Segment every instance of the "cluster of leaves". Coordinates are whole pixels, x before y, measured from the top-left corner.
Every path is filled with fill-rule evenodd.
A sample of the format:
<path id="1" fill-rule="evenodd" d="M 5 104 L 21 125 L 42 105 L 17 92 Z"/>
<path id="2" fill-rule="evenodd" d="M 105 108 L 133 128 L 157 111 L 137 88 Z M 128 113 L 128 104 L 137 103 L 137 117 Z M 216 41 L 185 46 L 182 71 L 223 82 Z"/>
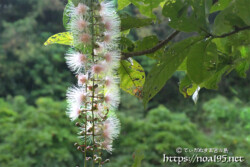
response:
<path id="1" fill-rule="evenodd" d="M 54 102 L 50 99 L 36 99 L 40 96 L 49 96 L 54 99 L 62 98 L 68 86 L 74 82 L 72 76 L 68 71 L 63 58 L 66 48 L 58 46 L 40 47 L 46 38 L 55 33 L 64 31 L 61 21 L 64 4 L 58 0 L 45 0 L 41 1 L 31 0 L 2 0 L 0 6 L 0 81 L 0 96 L 6 98 L 8 94 L 23 94 L 28 102 L 20 97 L 6 101 L 1 100 L 0 105 L 0 166 L 58 166 L 69 166 L 77 163 L 82 164 L 82 159 L 72 146 L 76 139 L 73 127 L 65 116 L 64 103 Z M 168 81 L 167 86 L 153 101 L 150 106 L 154 111 L 143 110 L 143 107 L 136 98 L 124 94 L 120 109 L 122 113 L 120 117 L 122 121 L 122 136 L 118 142 L 114 154 L 111 159 L 110 166 L 132 166 L 132 154 L 136 149 L 141 150 L 145 154 L 142 166 L 157 166 L 162 159 L 161 152 L 154 145 L 160 145 L 169 151 L 175 150 L 165 137 L 163 141 L 155 137 L 168 132 L 179 141 L 174 144 L 179 146 L 186 141 L 185 135 L 178 132 L 185 127 L 180 127 L 180 121 L 177 116 L 185 120 L 183 126 L 195 130 L 191 134 L 199 133 L 198 137 L 190 135 L 190 143 L 206 144 L 207 140 L 203 136 L 211 141 L 206 146 L 216 147 L 220 146 L 229 148 L 231 155 L 245 156 L 245 160 L 249 160 L 249 106 L 244 106 L 240 103 L 227 100 L 221 97 L 212 100 L 204 105 L 202 110 L 195 110 L 193 105 L 187 106 L 188 100 L 184 101 L 181 95 L 177 94 L 177 85 L 178 79 L 176 75 Z M 142 51 L 157 45 L 162 36 L 151 35 L 137 41 L 130 41 L 134 28 L 147 27 L 153 23 L 158 23 L 158 18 L 152 10 L 161 11 L 166 2 L 175 2 L 168 0 L 163 1 L 155 0 L 119 0 L 118 4 L 122 21 L 122 30 L 121 47 L 125 53 Z M 162 60 L 170 54 L 170 47 L 175 53 L 187 55 L 189 50 L 180 52 L 182 48 L 179 43 L 169 43 L 168 47 L 160 49 L 156 52 L 143 57 L 143 61 L 137 59 L 129 61 L 123 60 L 124 68 L 119 70 L 121 74 L 123 89 L 138 97 L 142 97 L 145 71 L 150 71 L 146 67 L 157 61 L 165 64 Z M 241 55 L 247 60 L 249 53 L 248 45 L 249 35 L 246 30 L 223 38 L 213 38 L 210 45 L 209 56 L 214 43 L 218 49 L 219 61 L 227 62 L 231 68 L 235 66 L 240 76 L 244 76 L 248 66 L 248 61 L 239 61 L 239 64 L 232 64 L 236 59 L 240 60 Z M 217 26 L 218 35 L 237 30 L 237 25 L 246 26 L 239 21 L 243 14 L 235 14 L 231 11 L 247 12 L 245 9 L 233 10 L 231 6 L 241 2 L 237 1 L 230 5 L 233 0 L 219 0 L 210 10 L 209 20 L 211 24 L 207 30 L 195 30 L 197 36 L 205 37 L 210 33 L 214 33 L 213 27 L 214 19 L 227 9 L 228 14 L 220 18 L 224 23 L 218 20 L 216 24 L 221 24 L 221 31 Z M 249 80 L 243 81 L 236 77 L 223 80 L 220 92 L 229 97 L 235 94 L 245 101 L 249 101 L 249 88 L 247 87 Z M 195 84 L 188 76 L 184 78 L 180 85 L 181 91 L 185 96 L 190 96 L 196 88 Z M 182 114 L 173 114 L 163 107 L 156 108 L 160 102 L 177 112 L 185 112 L 189 117 L 204 132 L 197 132 L 197 128 Z M 134 3 L 142 15 L 148 18 L 132 16 L 126 12 L 132 8 Z M 191 9 L 182 8 L 178 13 L 178 17 L 187 18 L 193 13 Z M 149 128 L 156 126 L 152 135 L 143 126 L 147 124 L 142 121 L 150 122 Z M 60 142 L 50 140 L 52 136 L 52 132 L 61 132 L 55 137 L 64 140 Z M 186 57 L 177 70 L 187 71 Z M 222 72 L 217 74 L 218 80 L 209 80 L 212 85 L 217 86 Z M 161 77 L 152 84 L 157 84 L 161 79 L 165 84 L 167 75 Z M 202 91 L 203 100 L 208 98 L 208 92 Z M 140 160 L 142 157 L 138 151 L 134 158 Z M 182 39 L 186 34 L 182 33 L 175 38 Z M 25 104 L 36 101 L 36 107 Z M 151 121 L 151 116 L 162 121 L 157 122 Z M 184 31 L 183 28 L 176 28 L 171 25 L 173 29 Z M 161 29 L 169 30 L 169 27 L 162 26 Z M 249 162 L 243 164 L 243 166 L 249 166 Z M 156 111 L 164 112 L 163 116 Z M 242 9 L 248 5 L 241 5 Z M 165 124 L 167 120 L 172 124 Z M 161 130 L 165 127 L 167 132 Z M 136 141 L 132 140 L 135 135 Z M 155 156 L 153 160 L 150 155 Z M 58 115 L 55 119 L 54 114 Z M 163 120 L 161 116 L 167 119 Z M 162 8 L 154 8 L 158 6 Z M 150 80 L 146 79 L 146 83 Z M 202 105 L 202 101 L 198 105 Z M 131 145 L 127 141 L 131 141 Z"/>
<path id="2" fill-rule="evenodd" d="M 249 105 L 245 105 L 238 99 L 229 100 L 221 96 L 217 97 L 204 103 L 200 112 L 200 119 L 194 124 L 183 112 L 184 109 L 178 112 L 173 112 L 161 105 L 156 108 L 150 110 L 145 118 L 138 119 L 138 117 L 128 116 L 122 108 L 120 116 L 123 125 L 122 134 L 117 144 L 119 144 L 119 150 L 115 151 L 110 163 L 109 166 L 118 166 L 129 167 L 132 159 L 130 152 L 136 150 L 140 150 L 144 154 L 142 164 L 143 167 L 169 166 L 188 166 L 188 164 L 184 163 L 180 165 L 173 163 L 163 163 L 161 155 L 165 154 L 174 156 L 177 155 L 175 151 L 177 147 L 192 148 L 227 148 L 229 151 L 228 155 L 235 156 L 243 156 L 246 162 L 242 163 L 228 163 L 224 164 L 220 163 L 208 163 L 192 164 L 191 166 L 205 166 L 210 167 L 212 164 L 214 167 L 233 166 L 249 166 L 249 138 Z M 183 153 L 182 156 L 192 156 L 193 153 Z M 215 155 L 210 153 L 202 154 L 203 155 L 209 156 Z M 195 109 L 192 109 L 192 113 L 195 113 Z"/>
<path id="3" fill-rule="evenodd" d="M 65 52 L 65 48 L 61 46 L 53 46 L 49 48 L 42 47 L 42 43 L 46 40 L 47 37 L 58 31 L 62 31 L 63 27 L 61 24 L 54 24 L 60 20 L 65 5 L 59 0 L 46 0 L 42 1 L 30 0 L 22 1 L 24 0 L 16 0 L 8 1 L 3 0 L 0 5 L 0 13 L 1 17 L 0 22 L 0 76 L 1 83 L 0 92 L 0 97 L 5 97 L 8 95 L 22 95 L 26 97 L 28 101 L 33 103 L 36 98 L 40 96 L 50 96 L 59 99 L 63 99 L 65 96 L 65 89 L 69 86 L 69 82 L 73 82 L 73 77 L 68 70 L 64 70 L 67 68 L 63 55 Z"/>
<path id="4" fill-rule="evenodd" d="M 221 0 L 217 1 L 209 0 L 193 0 L 187 1 L 181 0 L 177 1 L 173 0 L 157 0 L 153 1 L 149 0 L 118 0 L 118 8 L 121 19 L 121 29 L 122 33 L 121 42 L 121 48 L 124 56 L 123 58 L 129 60 L 122 60 L 119 72 L 121 79 L 121 88 L 131 94 L 143 99 L 145 106 L 157 94 L 176 71 L 182 71 L 186 74 L 180 84 L 179 91 L 186 97 L 191 96 L 198 88 L 217 89 L 217 85 L 223 75 L 230 73 L 232 70 L 236 70 L 243 78 L 249 67 L 250 59 L 249 55 L 250 33 L 250 13 L 247 7 L 249 2 L 246 0 L 239 1 Z M 163 44 L 158 46 L 160 42 L 157 36 L 151 35 L 134 42 L 127 37 L 131 29 L 148 26 L 153 23 L 157 24 L 159 21 L 154 13 L 154 8 L 161 8 L 161 12 L 163 16 L 169 19 L 168 26 L 174 30 L 176 35 L 180 32 L 186 33 L 193 32 L 194 36 L 175 43 L 170 43 L 166 48 Z M 146 55 L 151 59 L 157 60 L 145 80 L 145 73 L 141 65 L 130 57 Z M 71 44 L 69 34 L 59 34 L 50 38 L 46 44 L 56 43 L 69 45 Z M 129 15 L 126 11 L 126 7 L 131 4 L 134 5 L 144 17 L 134 17 Z M 64 25 L 67 25 L 68 16 L 64 13 Z M 170 42 L 168 40 L 164 45 Z"/>
<path id="5" fill-rule="evenodd" d="M 143 100 L 145 105 L 159 92 L 173 74 L 177 71 L 183 71 L 187 74 L 181 81 L 179 91 L 186 97 L 191 96 L 198 87 L 210 89 L 217 89 L 217 85 L 223 75 L 228 73 L 235 69 L 243 78 L 249 67 L 249 62 L 250 26 L 249 19 L 250 14 L 247 5 L 250 3 L 246 0 L 239 1 L 221 0 L 217 1 L 207 0 L 209 1 L 201 0 L 198 1 L 194 0 L 187 1 L 181 0 L 177 1 L 173 0 L 165 0 L 151 1 L 143 0 L 139 1 L 127 0 L 128 1 L 118 0 L 118 9 L 122 9 L 131 4 L 135 5 L 139 10 L 141 14 L 156 21 L 156 18 L 152 9 L 162 6 L 162 15 L 170 19 L 168 26 L 175 30 L 182 32 L 196 32 L 194 37 L 188 38 L 179 42 L 173 43 L 153 53 L 147 54 L 150 58 L 158 59 L 147 76 L 146 81 L 141 84 L 143 96 Z M 130 53 L 129 57 L 134 57 L 133 53 L 149 48 L 153 48 L 158 42 L 156 36 L 150 36 L 136 42 L 128 41 L 128 38 L 124 37 L 123 38 L 125 48 L 122 52 Z M 145 49 L 139 45 L 143 43 Z"/>
<path id="6" fill-rule="evenodd" d="M 134 157 L 135 161 L 134 166 L 150 167 L 167 165 L 162 162 L 161 154 L 176 155 L 175 150 L 178 146 L 189 148 L 224 148 L 228 148 L 230 155 L 240 156 L 244 156 L 246 160 L 241 166 L 249 166 L 249 152 L 250 136 L 247 136 L 250 128 L 249 119 L 249 106 L 242 105 L 239 100 L 234 100 L 230 101 L 220 96 L 207 102 L 203 106 L 202 119 L 198 124 L 203 128 L 199 128 L 183 113 L 175 113 L 162 106 L 150 110 L 145 118 L 137 119 L 139 117 L 127 116 L 124 111 L 119 114 L 122 124 L 127 126 L 122 126 L 122 135 L 116 143 L 120 148 L 115 151 L 111 158 L 111 162 L 106 166 L 117 166 L 130 167 L 133 160 L 132 152 L 136 151 Z M 64 102 L 58 102 L 54 101 L 50 98 L 40 98 L 36 100 L 36 107 L 26 104 L 24 97 L 19 96 L 6 100 L 0 99 L 0 125 L 2 129 L 0 132 L 0 165 L 17 167 L 22 166 L 69 166 L 82 163 L 82 158 L 72 146 L 76 139 L 75 134 L 77 130 L 72 125 L 64 113 L 66 106 Z M 212 164 L 196 164 L 204 167 Z M 228 166 L 233 166 L 236 164 L 225 164 Z M 190 156 L 187 152 L 182 155 Z M 178 164 L 170 164 L 174 166 Z M 187 165 L 183 163 L 182 166 Z"/>
<path id="7" fill-rule="evenodd" d="M 14 167 L 27 166 L 35 166 L 40 167 L 44 166 L 65 167 L 71 166 L 73 162 L 77 163 L 81 163 L 81 157 L 74 149 L 73 144 L 76 140 L 75 134 L 77 131 L 71 124 L 65 114 L 66 103 L 62 102 L 56 102 L 49 98 L 40 98 L 36 100 L 36 107 L 32 106 L 26 104 L 25 98 L 21 96 L 18 96 L 7 101 L 0 99 L 0 124 L 1 128 L 0 135 L 0 166 L 10 166 Z"/>

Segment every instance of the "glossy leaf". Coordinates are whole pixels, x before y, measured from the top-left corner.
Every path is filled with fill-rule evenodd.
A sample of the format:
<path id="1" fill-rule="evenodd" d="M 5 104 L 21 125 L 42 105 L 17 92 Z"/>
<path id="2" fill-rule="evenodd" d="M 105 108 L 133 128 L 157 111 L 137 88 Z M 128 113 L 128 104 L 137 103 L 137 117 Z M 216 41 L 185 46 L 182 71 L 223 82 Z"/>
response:
<path id="1" fill-rule="evenodd" d="M 150 25 L 151 24 L 152 24 L 153 19 L 149 18 L 139 18 L 133 17 L 127 14 L 122 14 L 120 15 L 121 21 L 121 31 L 123 31 L 134 28 L 138 28 Z"/>
<path id="2" fill-rule="evenodd" d="M 223 10 L 228 7 L 228 5 L 233 1 L 231 0 L 217 0 L 219 1 L 215 3 L 212 7 L 210 11 L 210 13 L 213 13 L 214 12 Z"/>
<path id="3" fill-rule="evenodd" d="M 171 47 L 169 49 L 160 59 L 159 62 L 154 65 L 148 75 L 145 82 L 143 90 L 143 96 L 144 106 L 146 106 L 150 99 L 151 99 L 161 90 L 168 80 L 178 68 L 184 60 L 186 57 L 190 47 L 191 46 L 195 43 L 200 40 L 200 37 L 192 37 L 175 44 Z"/>
<path id="4" fill-rule="evenodd" d="M 182 31 L 188 32 L 199 31 L 202 29 L 208 29 L 207 22 L 208 24 L 208 16 L 209 12 L 212 2 L 211 0 L 197 2 L 197 1 L 192 0 L 188 1 L 178 0 L 179 1 L 174 0 L 170 0 L 165 3 L 165 4 L 162 11 L 162 14 L 170 19 L 169 24 L 169 26 L 175 29 Z"/>
<path id="5" fill-rule="evenodd" d="M 143 67 L 136 61 L 132 59 L 132 62 L 126 61 L 128 60 L 123 60 L 120 62 L 120 66 L 118 70 L 119 75 L 121 79 L 120 87 L 126 92 L 139 98 L 142 98 L 142 91 L 143 85 L 145 81 L 145 73 Z"/>
<path id="6" fill-rule="evenodd" d="M 195 82 L 196 84 L 200 84 L 201 83 L 207 79 L 215 72 L 218 59 L 216 46 L 215 44 L 210 42 L 211 41 L 202 41 L 192 46 L 188 54 L 187 61 L 187 72 L 191 80 Z"/>
<path id="7" fill-rule="evenodd" d="M 246 8 L 236 5 L 240 2 L 236 1 L 232 2 L 234 3 L 230 3 L 230 5 L 224 10 L 219 13 L 216 17 L 214 23 L 213 30 L 213 34 L 219 35 L 231 32 L 231 31 L 235 30 L 235 27 L 242 27 L 246 26 L 246 25 L 245 21 L 247 22 L 249 20 L 245 18 L 247 16 L 244 15 L 247 15 L 248 18 L 250 16 L 248 15 L 247 14 Z M 239 11 L 242 10 L 241 12 Z M 245 20 L 244 22 L 244 18 Z"/>

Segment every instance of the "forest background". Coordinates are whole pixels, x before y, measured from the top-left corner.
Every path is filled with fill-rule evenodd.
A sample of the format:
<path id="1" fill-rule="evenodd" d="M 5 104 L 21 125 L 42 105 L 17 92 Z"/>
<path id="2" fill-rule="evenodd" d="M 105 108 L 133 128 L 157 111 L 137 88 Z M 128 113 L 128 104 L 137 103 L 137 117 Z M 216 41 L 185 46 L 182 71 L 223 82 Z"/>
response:
<path id="1" fill-rule="evenodd" d="M 62 21 L 63 11 L 67 0 L 0 0 L 0 7 L 0 167 L 65 167 L 82 164 L 82 157 L 72 145 L 77 139 L 76 130 L 65 113 L 66 108 L 65 95 L 66 89 L 76 80 L 67 68 L 64 57 L 67 47 L 56 45 L 44 46 L 43 44 L 51 35 L 65 31 Z M 145 109 L 142 100 L 121 91 L 121 104 L 117 112 L 122 124 L 121 135 L 115 143 L 115 150 L 111 156 L 107 154 L 111 161 L 107 166 L 131 167 L 135 153 L 144 155 L 141 166 L 146 167 L 168 166 L 163 161 L 163 154 L 176 155 L 176 147 L 191 148 L 227 148 L 230 156 L 242 156 L 246 159 L 244 163 L 232 163 L 228 164 L 216 163 L 191 164 L 190 166 L 233 166 L 250 166 L 250 105 L 249 70 L 245 78 L 239 77 L 234 71 L 229 75 L 223 77 L 217 90 L 208 90 L 202 89 L 199 94 L 199 99 L 196 106 L 191 98 L 184 98 L 179 91 L 178 84 L 183 77 L 183 73 L 177 71 L 160 92 L 149 103 Z M 163 23 L 131 30 L 129 38 L 135 41 L 148 35 L 155 34 L 161 39 L 169 34 L 169 29 L 166 18 L 161 18 Z M 141 56 L 135 58 L 148 73 L 154 61 Z M 140 16 L 138 9 L 131 4 L 125 11 L 134 16 Z M 182 33 L 174 40 L 178 41 L 195 34 L 189 33 Z M 158 12 L 157 7 L 154 11 L 159 18 Z M 186 152 L 180 155 L 191 155 Z M 178 166 L 189 166 L 184 163 Z"/>

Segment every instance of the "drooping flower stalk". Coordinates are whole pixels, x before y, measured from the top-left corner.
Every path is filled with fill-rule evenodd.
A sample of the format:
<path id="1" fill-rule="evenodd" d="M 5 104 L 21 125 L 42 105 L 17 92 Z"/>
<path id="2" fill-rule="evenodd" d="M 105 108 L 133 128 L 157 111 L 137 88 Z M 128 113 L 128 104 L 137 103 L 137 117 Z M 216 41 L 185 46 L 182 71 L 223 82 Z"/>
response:
<path id="1" fill-rule="evenodd" d="M 78 80 L 78 84 L 68 89 L 67 95 L 68 101 L 68 114 L 72 121 L 78 120 L 76 124 L 80 129 L 79 135 L 83 142 L 76 144 L 78 150 L 82 151 L 84 155 L 84 166 L 87 167 L 87 161 L 91 160 L 93 167 L 97 164 L 101 166 L 110 160 L 103 160 L 102 151 L 112 152 L 112 141 L 118 137 L 120 129 L 120 123 L 114 113 L 119 104 L 119 90 L 117 85 L 119 81 L 115 71 L 119 65 L 120 53 L 118 49 L 119 29 L 120 21 L 114 9 L 113 3 L 107 1 L 99 3 L 94 0 L 85 0 L 86 2 L 77 4 L 76 6 L 71 2 L 67 12 L 68 14 L 69 12 L 70 22 L 68 29 L 73 35 L 73 48 L 70 49 L 66 55 L 66 60 L 69 67 L 76 75 Z"/>

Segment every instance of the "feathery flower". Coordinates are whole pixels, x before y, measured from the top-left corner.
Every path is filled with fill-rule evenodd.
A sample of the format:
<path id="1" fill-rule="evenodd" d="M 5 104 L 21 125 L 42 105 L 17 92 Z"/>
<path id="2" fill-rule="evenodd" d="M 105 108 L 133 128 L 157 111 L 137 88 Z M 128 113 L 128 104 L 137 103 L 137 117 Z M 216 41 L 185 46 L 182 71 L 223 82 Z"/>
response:
<path id="1" fill-rule="evenodd" d="M 67 28 L 73 36 L 73 46 L 78 51 L 70 50 L 65 57 L 70 70 L 76 73 L 78 86 L 70 87 L 67 92 L 68 109 L 67 113 L 71 120 L 73 121 L 78 118 L 82 121 L 79 134 L 81 139 L 84 140 L 84 144 L 78 146 L 86 153 L 88 151 L 92 151 L 92 160 L 94 161 L 100 153 L 100 150 L 105 150 L 111 153 L 113 140 L 118 137 L 120 130 L 120 122 L 114 114 L 110 114 L 110 112 L 117 109 L 120 100 L 119 95 L 119 89 L 117 85 L 120 81 L 116 75 L 116 71 L 119 65 L 120 53 L 118 50 L 118 45 L 120 30 L 120 20 L 115 11 L 113 2 L 104 1 L 100 3 L 100 7 L 97 3 L 92 3 L 89 1 L 85 1 L 85 4 L 81 3 L 75 6 L 72 2 L 70 2 L 67 10 L 68 15 L 71 19 L 68 27 Z M 100 163 L 107 163 L 106 159 Z"/>
<path id="2" fill-rule="evenodd" d="M 71 70 L 72 71 L 78 73 L 83 69 L 87 61 L 87 55 L 84 54 L 76 51 L 71 51 L 67 53 L 65 59 L 66 57 L 66 62 L 69 67 Z"/>
<path id="3" fill-rule="evenodd" d="M 76 104 L 74 105 L 80 106 L 84 104 L 84 102 L 86 102 L 88 98 L 88 94 L 84 91 L 85 90 L 80 88 L 73 86 L 75 87 L 70 87 L 68 90 L 66 95 L 68 100 L 68 103 L 71 103 L 72 105 Z"/>
<path id="4" fill-rule="evenodd" d="M 81 15 L 85 15 L 88 9 L 89 9 L 85 4 L 81 3 L 80 2 L 76 8 L 76 14 Z"/>
<path id="5" fill-rule="evenodd" d="M 67 114 L 72 121 L 76 120 L 79 116 L 81 112 L 81 109 L 79 105 L 75 104 L 69 104 Z"/>
<path id="6" fill-rule="evenodd" d="M 82 85 L 86 84 L 86 83 L 88 80 L 88 76 L 84 74 L 80 74 L 77 76 L 78 80 L 78 85 L 82 86 Z"/>

